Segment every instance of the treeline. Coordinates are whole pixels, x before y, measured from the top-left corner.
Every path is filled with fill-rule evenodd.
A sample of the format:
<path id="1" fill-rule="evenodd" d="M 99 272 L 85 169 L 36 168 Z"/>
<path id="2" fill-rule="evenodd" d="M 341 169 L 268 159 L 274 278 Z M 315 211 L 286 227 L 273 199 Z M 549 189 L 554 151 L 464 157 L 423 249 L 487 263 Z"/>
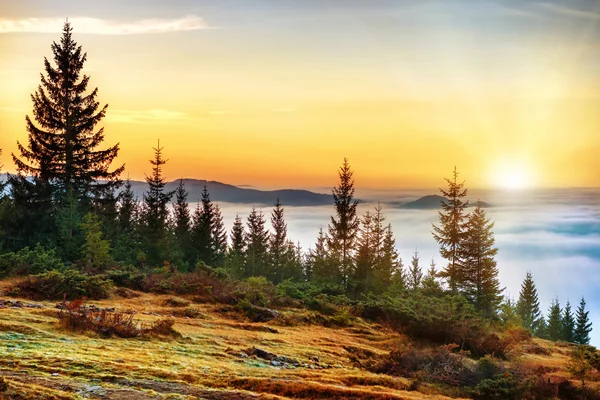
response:
<path id="1" fill-rule="evenodd" d="M 80 74 L 87 56 L 73 39 L 71 26 L 66 23 L 60 43 L 53 43 L 54 64 L 46 59 L 41 84 L 33 95 L 33 119 L 26 116 L 27 144 L 18 143 L 18 154 L 12 155 L 18 173 L 9 176 L 0 201 L 0 274 L 22 275 L 67 269 L 94 275 L 123 270 L 150 273 L 156 269 L 173 273 L 191 273 L 211 267 L 237 280 L 260 276 L 277 286 L 295 284 L 307 293 L 341 297 L 347 302 L 375 295 L 380 299 L 418 298 L 447 299 L 452 305 L 459 296 L 484 318 L 506 324 L 522 325 L 539 336 L 588 344 L 591 327 L 583 298 L 575 318 L 568 303 L 564 310 L 554 301 L 545 320 L 541 314 L 532 275 L 527 274 L 517 303 L 503 299 L 498 273 L 493 224 L 479 204 L 468 214 L 467 190 L 455 171 L 442 193 L 444 197 L 438 223 L 433 225 L 433 236 L 440 246 L 440 254 L 448 263 L 438 271 L 433 260 L 425 272 L 417 249 L 406 267 L 397 253 L 392 227 L 386 221 L 381 204 L 358 216 L 352 168 L 346 159 L 339 170 L 339 184 L 333 189 L 334 213 L 326 229 L 320 228 L 315 245 L 306 252 L 288 237 L 284 206 L 277 201 L 269 217 L 254 207 L 245 222 L 237 215 L 231 228 L 225 227 L 219 205 L 212 202 L 206 187 L 196 208 L 191 210 L 183 180 L 175 191 L 166 191 L 163 169 L 166 162 L 160 142 L 154 150 L 150 174 L 146 176 L 148 187 L 141 200 L 136 198 L 129 181 L 120 181 L 125 165 L 110 168 L 120 148 L 116 145 L 103 149 L 104 131 L 96 128 L 108 109 L 96 100 L 97 88 L 86 95 L 89 76 Z"/>

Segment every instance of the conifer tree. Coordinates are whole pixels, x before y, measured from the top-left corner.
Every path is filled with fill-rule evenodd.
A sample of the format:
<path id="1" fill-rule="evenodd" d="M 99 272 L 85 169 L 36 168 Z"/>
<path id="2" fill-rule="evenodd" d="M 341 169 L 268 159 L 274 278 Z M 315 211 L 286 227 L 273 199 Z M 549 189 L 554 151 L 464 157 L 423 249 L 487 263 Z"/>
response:
<path id="1" fill-rule="evenodd" d="M 138 215 L 138 204 L 133 191 L 131 180 L 127 179 L 125 182 L 124 188 L 119 197 L 118 217 L 117 217 L 119 225 L 121 231 L 128 232 L 134 231 L 136 219 Z"/>
<path id="2" fill-rule="evenodd" d="M 251 212 L 248 217 L 247 224 L 245 262 L 245 277 L 258 276 L 264 276 L 264 272 L 268 262 L 268 246 L 269 234 L 265 227 L 265 217 L 262 212 L 253 207 Z"/>
<path id="3" fill-rule="evenodd" d="M 285 275 L 286 263 L 290 262 L 288 260 L 289 247 L 287 241 L 287 225 L 284 218 L 284 210 L 278 198 L 271 214 L 272 233 L 270 234 L 269 245 L 269 267 L 268 276 L 271 281 L 277 284 L 285 279 Z"/>
<path id="4" fill-rule="evenodd" d="M 548 338 L 551 340 L 556 341 L 561 339 L 563 334 L 562 325 L 562 314 L 558 298 L 554 298 L 552 302 L 548 311 L 547 330 Z"/>
<path id="5" fill-rule="evenodd" d="M 438 297 L 443 294 L 443 290 L 440 284 L 437 279 L 437 274 L 436 265 L 434 260 L 432 257 L 429 267 L 425 276 L 422 280 L 421 285 L 421 290 L 424 295 L 429 296 L 433 296 Z"/>
<path id="6" fill-rule="evenodd" d="M 408 282 L 408 287 L 413 290 L 417 290 L 421 286 L 421 282 L 423 277 L 422 269 L 419 263 L 420 259 L 418 254 L 419 254 L 417 249 L 415 249 L 408 272 L 407 277 Z"/>
<path id="7" fill-rule="evenodd" d="M 371 240 L 373 253 L 372 280 L 368 289 L 376 293 L 382 292 L 390 286 L 392 276 L 395 271 L 397 260 L 397 253 L 391 266 L 386 256 L 384 245 L 386 238 L 388 227 L 384 225 L 385 217 L 383 214 L 383 208 L 379 202 L 372 217 L 372 231 Z M 395 247 L 395 241 L 392 234 L 388 240 L 393 241 L 392 247 Z M 390 232 L 391 235 L 391 227 Z"/>
<path id="8" fill-rule="evenodd" d="M 227 257 L 226 261 L 228 270 L 237 278 L 244 276 L 244 271 L 246 248 L 246 235 L 242 220 L 239 215 L 236 215 L 230 235 L 231 244 L 228 249 Z"/>
<path id="9" fill-rule="evenodd" d="M 381 277 L 377 280 L 383 284 L 382 291 L 393 285 L 398 288 L 404 288 L 406 283 L 406 279 L 402 262 L 396 249 L 396 244 L 391 225 L 389 223 L 384 232 L 384 239 L 382 245 L 381 256 L 378 267 L 379 272 L 377 276 Z"/>
<path id="10" fill-rule="evenodd" d="M 467 190 L 464 186 L 464 182 L 458 182 L 458 173 L 455 166 L 453 173 L 453 179 L 445 178 L 448 185 L 448 190 L 439 189 L 445 198 L 442 202 L 442 211 L 438 211 L 440 226 L 433 225 L 433 235 L 440 246 L 440 255 L 448 261 L 448 264 L 439 275 L 447 279 L 450 290 L 454 293 L 462 289 L 464 280 L 462 268 L 463 254 L 463 244 L 464 240 L 467 214 L 466 209 L 468 205 L 468 201 L 462 201 L 467 194 Z"/>
<path id="11" fill-rule="evenodd" d="M 150 162 L 153 167 L 151 176 L 146 175 L 146 181 L 148 184 L 148 191 L 144 194 L 143 199 L 142 219 L 144 240 L 148 261 L 154 266 L 160 265 L 165 261 L 169 261 L 167 255 L 170 249 L 167 248 L 168 219 L 169 215 L 167 206 L 174 194 L 174 191 L 165 191 L 165 180 L 162 174 L 162 168 L 168 160 L 165 160 L 162 155 L 163 149 L 158 141 L 158 146 L 154 148 L 155 156 Z"/>
<path id="12" fill-rule="evenodd" d="M 354 201 L 354 182 L 352 178 L 353 172 L 350 168 L 349 161 L 345 158 L 343 164 L 338 173 L 340 180 L 339 185 L 332 190 L 336 215 L 331 217 L 331 222 L 329 226 L 328 249 L 335 265 L 340 271 L 330 278 L 340 282 L 347 287 L 349 278 L 353 268 L 353 258 L 355 247 L 356 237 L 359 226 L 359 220 L 357 216 L 357 209 L 358 201 Z"/>
<path id="13" fill-rule="evenodd" d="M 213 210 L 213 221 L 211 234 L 211 238 L 213 258 L 213 265 L 216 267 L 221 267 L 224 265 L 227 252 L 227 234 L 223 220 L 221 210 L 218 204 L 215 204 Z"/>
<path id="14" fill-rule="evenodd" d="M 586 303 L 584 298 L 582 298 L 579 306 L 576 312 L 576 321 L 574 333 L 574 342 L 578 344 L 587 345 L 590 341 L 589 335 L 592 330 L 592 324 L 589 320 L 589 311 L 585 310 Z"/>
<path id="15" fill-rule="evenodd" d="M 106 113 L 107 105 L 101 107 L 96 98 L 98 92 L 97 88 L 86 94 L 90 76 L 81 74 L 87 56 L 72 38 L 72 26 L 67 22 L 64 26 L 60 43 L 53 42 L 52 47 L 54 66 L 45 58 L 44 63 L 46 75 L 41 75 L 41 84 L 31 97 L 33 102 L 33 115 L 37 125 L 26 115 L 27 130 L 29 134 L 27 146 L 17 142 L 20 156 L 12 155 L 18 171 L 23 174 L 37 177 L 44 181 L 54 183 L 63 195 L 72 191 L 75 198 L 93 195 L 106 188 L 116 184 L 124 166 L 118 167 L 110 172 L 110 165 L 119 152 L 119 144 L 105 149 L 98 148 L 104 140 L 103 128 L 94 130 Z"/>
<path id="16" fill-rule="evenodd" d="M 463 288 L 465 296 L 487 317 L 494 317 L 502 300 L 500 284 L 498 277 L 498 269 L 494 258 L 498 251 L 495 245 L 494 235 L 492 231 L 494 224 L 486 215 L 485 210 L 478 204 L 475 209 L 470 215 L 467 223 L 463 246 Z"/>
<path id="17" fill-rule="evenodd" d="M 128 264 L 134 264 L 140 248 L 140 241 L 138 229 L 139 205 L 132 188 L 131 179 L 126 179 L 123 191 L 119 195 L 117 214 L 117 234 L 113 242 L 113 259 L 122 261 Z"/>
<path id="18" fill-rule="evenodd" d="M 69 191 L 56 213 L 56 221 L 57 233 L 56 237 L 59 253 L 62 259 L 66 261 L 74 262 L 80 258 L 84 238 L 81 227 L 81 223 L 83 219 L 82 209 L 73 192 Z"/>
<path id="19" fill-rule="evenodd" d="M 212 233 L 214 218 L 214 208 L 206 185 L 204 185 L 201 201 L 194 215 L 194 222 L 192 230 L 192 236 L 193 244 L 197 257 L 197 261 L 201 261 L 208 265 L 212 264 L 213 259 L 214 259 L 211 233 Z"/>
<path id="20" fill-rule="evenodd" d="M 561 340 L 572 343 L 575 341 L 575 320 L 573 315 L 571 306 L 568 300 L 564 309 L 561 323 L 562 327 L 562 333 Z"/>
<path id="21" fill-rule="evenodd" d="M 523 327 L 535 333 L 541 321 L 541 313 L 539 307 L 539 303 L 537 290 L 530 271 L 527 271 L 525 279 L 522 284 L 517 307 L 518 314 L 521 318 Z"/>
<path id="22" fill-rule="evenodd" d="M 321 226 L 318 234 L 314 249 L 309 250 L 308 259 L 309 270 L 307 274 L 309 279 L 320 283 L 333 282 L 331 278 L 335 275 L 332 269 L 332 265 L 328 256 L 327 245 L 327 237 Z"/>
<path id="23" fill-rule="evenodd" d="M 82 252 L 87 267 L 95 269 L 98 271 L 104 271 L 109 264 L 110 260 L 110 241 L 103 238 L 102 226 L 99 217 L 89 212 L 83 219 L 82 226 L 85 236 L 85 241 Z"/>
<path id="24" fill-rule="evenodd" d="M 372 273 L 376 255 L 373 242 L 373 220 L 369 211 L 367 211 L 360 220 L 360 225 L 356 245 L 356 249 L 353 276 L 353 283 L 355 294 L 358 295 L 362 293 L 371 286 Z"/>
<path id="25" fill-rule="evenodd" d="M 188 194 L 183 179 L 180 179 L 178 186 L 175 192 L 175 201 L 173 204 L 173 232 L 175 236 L 175 240 L 177 244 L 179 257 L 180 257 L 183 264 L 193 265 L 194 258 L 191 237 L 191 218 L 188 201 L 187 200 Z"/>

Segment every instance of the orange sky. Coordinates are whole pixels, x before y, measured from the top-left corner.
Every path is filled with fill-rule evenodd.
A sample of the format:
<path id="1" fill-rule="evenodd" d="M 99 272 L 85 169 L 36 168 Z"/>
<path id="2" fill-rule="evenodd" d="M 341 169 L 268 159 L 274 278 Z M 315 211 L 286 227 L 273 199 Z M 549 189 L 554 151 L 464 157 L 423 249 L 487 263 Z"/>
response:
<path id="1" fill-rule="evenodd" d="M 467 1 L 445 2 L 373 2 L 371 7 L 352 1 L 327 6 L 322 2 L 272 2 L 268 8 L 261 2 L 248 1 L 229 9 L 218 2 L 179 1 L 168 9 L 153 0 L 141 11 L 109 0 L 105 11 L 90 10 L 77 2 L 61 1 L 58 10 L 35 7 L 40 1 L 28 0 L 6 7 L 0 15 L 0 146 L 5 152 L 0 158 L 5 170 L 13 171 L 10 155 L 17 141 L 26 142 L 25 115 L 31 113 L 30 95 L 38 85 L 44 56 L 50 57 L 50 43 L 60 38 L 60 22 L 70 14 L 76 39 L 89 54 L 85 69 L 91 77 L 91 87 L 99 87 L 99 100 L 110 105 L 104 123 L 107 144 L 122 143 L 119 161 L 127 163 L 126 175 L 139 180 L 151 169 L 148 160 L 158 139 L 165 148 L 167 178 L 192 177 L 265 187 L 305 187 L 332 186 L 342 157 L 348 157 L 356 172 L 357 185 L 368 187 L 438 187 L 456 164 L 470 187 L 496 187 L 520 178 L 530 186 L 600 186 L 600 68 L 598 32 L 599 11 L 577 8 L 578 2 L 519 3 L 507 1 L 476 6 Z"/>

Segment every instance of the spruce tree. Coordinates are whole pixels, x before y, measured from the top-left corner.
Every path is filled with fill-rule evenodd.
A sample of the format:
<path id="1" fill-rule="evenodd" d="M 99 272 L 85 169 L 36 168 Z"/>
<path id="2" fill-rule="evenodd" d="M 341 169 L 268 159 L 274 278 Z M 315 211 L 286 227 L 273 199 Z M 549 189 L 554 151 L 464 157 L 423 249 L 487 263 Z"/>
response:
<path id="1" fill-rule="evenodd" d="M 548 338 L 551 340 L 556 341 L 561 339 L 563 334 L 562 325 L 562 314 L 558 298 L 553 299 L 548 311 L 547 330 Z"/>
<path id="2" fill-rule="evenodd" d="M 248 217 L 247 224 L 246 240 L 245 263 L 245 277 L 260 276 L 264 276 L 265 268 L 268 262 L 268 246 L 269 234 L 265 227 L 265 217 L 262 212 L 253 207 L 251 212 Z"/>
<path id="3" fill-rule="evenodd" d="M 371 240 L 373 253 L 372 280 L 368 289 L 376 293 L 382 293 L 391 283 L 391 278 L 395 267 L 390 265 L 385 256 L 384 245 L 385 240 L 386 240 L 387 228 L 384 224 L 385 218 L 383 214 L 383 208 L 379 202 L 372 217 L 372 231 Z M 393 246 L 395 246 L 395 242 L 392 235 L 391 240 L 394 242 Z"/>
<path id="4" fill-rule="evenodd" d="M 110 241 L 104 238 L 103 237 L 102 227 L 99 217 L 92 213 L 88 213 L 83 219 L 82 226 L 85 236 L 85 242 L 83 246 L 82 253 L 87 268 L 96 270 L 98 272 L 102 272 L 108 267 L 111 260 L 110 255 Z"/>
<path id="5" fill-rule="evenodd" d="M 197 257 L 197 261 L 201 261 L 208 265 L 212 264 L 214 258 L 212 242 L 212 233 L 214 218 L 214 208 L 206 185 L 205 184 L 202 193 L 201 202 L 198 207 L 194 216 L 194 221 L 192 231 L 192 236 L 193 244 Z"/>
<path id="6" fill-rule="evenodd" d="M 188 201 L 187 200 L 188 194 L 183 179 L 180 179 L 178 186 L 175 192 L 175 201 L 173 204 L 173 231 L 175 236 L 175 240 L 177 244 L 179 257 L 183 263 L 183 264 L 188 266 L 193 265 L 194 259 L 193 249 L 191 239 L 191 218 Z"/>
<path id="7" fill-rule="evenodd" d="M 466 227 L 463 246 L 463 288 L 465 296 L 487 317 L 494 317 L 502 300 L 501 294 L 503 290 L 500 286 L 498 275 L 498 269 L 494 258 L 498 251 L 495 245 L 493 230 L 494 223 L 486 216 L 485 210 L 478 205 L 470 215 Z"/>
<path id="8" fill-rule="evenodd" d="M 355 295 L 359 295 L 370 287 L 374 263 L 376 255 L 373 243 L 373 221 L 370 213 L 368 210 L 360 220 L 360 225 L 356 245 L 356 249 L 352 284 L 354 287 Z"/>
<path id="9" fill-rule="evenodd" d="M 148 184 L 148 191 L 144 194 L 143 199 L 142 220 L 145 250 L 147 259 L 150 264 L 154 266 L 161 265 L 164 261 L 168 261 L 168 254 L 170 250 L 168 248 L 168 222 L 169 214 L 167 206 L 174 194 L 174 191 L 165 191 L 165 180 L 162 173 L 162 168 L 168 160 L 165 160 L 162 155 L 162 148 L 159 141 L 158 146 L 154 148 L 155 156 L 150 162 L 153 167 L 151 176 L 146 175 L 146 181 Z"/>
<path id="10" fill-rule="evenodd" d="M 124 190 L 119 195 L 117 215 L 117 220 L 118 232 L 113 241 L 113 259 L 121 261 L 127 264 L 134 264 L 140 249 L 140 240 L 138 228 L 139 206 L 138 202 L 133 191 L 130 179 L 127 179 L 124 186 Z"/>
<path id="11" fill-rule="evenodd" d="M 522 284 L 517 305 L 518 314 L 521 318 L 523 327 L 535 333 L 541 321 L 541 313 L 539 307 L 539 303 L 537 290 L 530 271 L 527 271 L 525 279 Z"/>
<path id="12" fill-rule="evenodd" d="M 589 320 L 589 311 L 585 311 L 586 303 L 584 298 L 582 298 L 579 306 L 576 312 L 576 321 L 574 333 L 574 342 L 578 344 L 587 345 L 590 341 L 589 335 L 592 330 L 592 324 Z"/>
<path id="13" fill-rule="evenodd" d="M 110 171 L 110 165 L 119 152 L 119 144 L 105 149 L 98 148 L 104 140 L 103 127 L 95 131 L 96 127 L 105 115 L 108 105 L 101 107 L 96 98 L 98 92 L 97 88 L 86 94 L 90 76 L 81 74 L 87 56 L 73 39 L 71 25 L 67 22 L 64 26 L 60 43 L 53 42 L 52 47 L 54 66 L 45 57 L 44 64 L 46 75 L 41 74 L 41 84 L 31 98 L 33 102 L 33 116 L 37 125 L 26 115 L 26 126 L 29 134 L 27 146 L 17 142 L 20 156 L 12 155 L 19 173 L 36 177 L 56 185 L 62 194 L 72 191 L 76 199 L 86 196 L 95 195 L 100 191 L 117 183 L 124 165 Z"/>
<path id="14" fill-rule="evenodd" d="M 383 283 L 382 290 L 383 291 L 392 285 L 400 289 L 405 287 L 406 279 L 402 262 L 396 249 L 396 243 L 394 238 L 391 223 L 385 229 L 381 252 L 381 257 L 379 260 L 378 270 L 379 282 Z"/>
<path id="15" fill-rule="evenodd" d="M 568 300 L 564 309 L 561 323 L 562 327 L 562 333 L 561 340 L 572 343 L 575 341 L 575 320 L 573 315 L 571 306 Z"/>
<path id="16" fill-rule="evenodd" d="M 131 180 L 127 179 L 125 182 L 124 189 L 120 194 L 119 198 L 118 215 L 117 219 L 119 224 L 120 230 L 126 232 L 131 232 L 134 230 L 136 221 L 138 214 L 138 203 L 133 192 Z"/>
<path id="17" fill-rule="evenodd" d="M 433 257 L 426 274 L 422 280 L 421 287 L 421 292 L 426 296 L 433 296 L 438 297 L 443 294 L 443 290 L 440 284 L 437 279 L 437 274 L 436 265 Z"/>
<path id="18" fill-rule="evenodd" d="M 230 235 L 231 245 L 229 246 L 226 261 L 227 269 L 231 272 L 234 277 L 240 278 L 244 276 L 244 271 L 246 248 L 246 235 L 242 220 L 237 213 L 233 225 Z"/>
<path id="19" fill-rule="evenodd" d="M 335 275 L 332 270 L 332 264 L 330 261 L 327 249 L 327 237 L 321 226 L 318 234 L 314 249 L 309 250 L 308 259 L 308 279 L 321 283 L 333 282 L 332 277 Z"/>
<path id="20" fill-rule="evenodd" d="M 269 279 L 276 284 L 281 282 L 286 278 L 285 274 L 286 264 L 289 262 L 287 253 L 289 253 L 289 247 L 287 241 L 287 225 L 284 218 L 284 210 L 278 198 L 271 214 L 272 233 L 270 234 L 269 245 L 269 270 L 267 274 Z"/>
<path id="21" fill-rule="evenodd" d="M 468 205 L 468 201 L 462 201 L 467 194 L 467 190 L 464 186 L 464 182 L 458 182 L 458 173 L 455 166 L 453 173 L 453 179 L 445 178 L 448 185 L 448 190 L 440 189 L 441 192 L 445 199 L 442 203 L 442 211 L 438 211 L 440 226 L 433 225 L 433 236 L 440 246 L 440 253 L 442 257 L 448 260 L 448 264 L 439 275 L 446 278 L 451 292 L 455 293 L 463 288 L 464 281 L 462 268 L 463 254 L 463 244 L 464 240 L 467 214 L 466 209 Z"/>
<path id="22" fill-rule="evenodd" d="M 340 181 L 339 185 L 332 190 L 336 215 L 331 217 L 331 222 L 329 226 L 328 249 L 335 265 L 338 269 L 337 273 L 330 278 L 336 281 L 340 281 L 343 285 L 347 287 L 349 282 L 349 278 L 353 268 L 353 258 L 355 247 L 356 237 L 359 226 L 359 220 L 357 216 L 357 209 L 358 201 L 354 201 L 354 182 L 352 178 L 353 172 L 350 168 L 349 161 L 345 158 L 342 166 L 339 170 L 339 177 Z"/>
<path id="23" fill-rule="evenodd" d="M 418 254 L 419 254 L 417 249 L 415 249 L 409 268 L 407 276 L 407 286 L 413 290 L 417 290 L 421 286 L 421 282 L 423 277 L 422 269 L 419 263 L 420 259 Z"/>
<path id="24" fill-rule="evenodd" d="M 227 233 L 225 227 L 221 210 L 218 204 L 215 204 L 213 210 L 213 221 L 211 233 L 211 239 L 213 259 L 212 266 L 219 267 L 224 266 L 227 252 Z"/>

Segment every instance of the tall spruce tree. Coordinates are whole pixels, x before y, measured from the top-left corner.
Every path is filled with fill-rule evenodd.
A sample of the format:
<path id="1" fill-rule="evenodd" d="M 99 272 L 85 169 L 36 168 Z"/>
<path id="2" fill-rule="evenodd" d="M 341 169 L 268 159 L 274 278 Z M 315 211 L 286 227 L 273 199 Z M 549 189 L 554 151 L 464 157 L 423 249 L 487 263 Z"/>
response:
<path id="1" fill-rule="evenodd" d="M 104 140 L 103 127 L 95 131 L 97 125 L 105 115 L 108 105 L 101 107 L 96 98 L 98 92 L 97 88 L 86 94 L 90 76 L 81 74 L 87 56 L 73 39 L 71 25 L 66 21 L 60 43 L 53 42 L 52 47 L 54 66 L 45 57 L 44 64 L 46 75 L 41 74 L 41 84 L 31 98 L 33 102 L 33 115 L 37 125 L 26 115 L 27 130 L 29 134 L 27 146 L 17 143 L 20 156 L 12 155 L 18 171 L 23 174 L 38 177 L 57 186 L 64 195 L 70 192 L 78 199 L 84 196 L 95 195 L 100 191 L 117 183 L 124 165 L 110 171 L 110 165 L 119 152 L 119 144 L 105 149 L 98 148 Z"/>
<path id="2" fill-rule="evenodd" d="M 530 271 L 528 271 L 522 284 L 517 305 L 517 310 L 522 322 L 523 327 L 535 333 L 540 324 L 542 315 L 540 311 L 537 290 Z"/>
<path id="3" fill-rule="evenodd" d="M 244 276 L 244 271 L 246 248 L 246 234 L 242 220 L 237 213 L 230 234 L 230 239 L 231 243 L 228 249 L 226 260 L 226 267 L 234 277 L 240 278 Z"/>
<path id="4" fill-rule="evenodd" d="M 221 210 L 218 204 L 215 204 L 213 210 L 213 220 L 211 234 L 211 239 L 213 260 L 212 264 L 216 267 L 224 267 L 227 250 L 227 233 L 225 227 Z"/>
<path id="5" fill-rule="evenodd" d="M 567 300 L 563 313 L 561 322 L 562 328 L 562 333 L 561 340 L 572 343 L 575 342 L 575 321 L 570 302 Z"/>
<path id="6" fill-rule="evenodd" d="M 464 182 L 458 182 L 458 173 L 455 166 L 453 173 L 453 179 L 445 178 L 448 185 L 448 190 L 440 189 L 440 190 L 445 199 L 442 203 L 442 211 L 438 211 L 439 219 L 439 226 L 433 225 L 433 236 L 440 246 L 440 255 L 448 261 L 448 264 L 439 275 L 447 279 L 450 290 L 454 293 L 462 289 L 464 280 L 462 268 L 463 256 L 463 246 L 466 224 L 468 201 L 462 201 L 467 194 L 467 190 L 464 186 Z"/>
<path id="7" fill-rule="evenodd" d="M 560 306 L 558 298 L 552 299 L 552 301 L 548 311 L 547 326 L 547 330 L 548 338 L 555 341 L 561 339 L 562 335 L 562 315 Z"/>
<path id="8" fill-rule="evenodd" d="M 493 317 L 497 312 L 502 299 L 502 289 L 499 282 L 497 265 L 494 257 L 498 251 L 495 245 L 493 230 L 494 223 L 486 216 L 485 210 L 478 204 L 475 209 L 470 215 L 467 223 L 463 246 L 463 276 L 464 294 L 486 317 Z"/>
<path id="9" fill-rule="evenodd" d="M 354 190 L 353 172 L 350 167 L 348 160 L 345 158 L 343 164 L 338 173 L 340 181 L 339 185 L 332 190 L 336 215 L 331 217 L 331 222 L 329 226 L 328 249 L 334 265 L 340 270 L 331 279 L 338 281 L 347 287 L 349 282 L 349 278 L 353 268 L 353 257 L 355 249 L 356 236 L 358 231 L 360 221 L 357 216 L 357 209 L 358 201 L 354 201 Z"/>
<path id="10" fill-rule="evenodd" d="M 245 277 L 258 276 L 263 276 L 268 262 L 268 246 L 269 234 L 265 227 L 266 222 L 264 214 L 260 211 L 253 207 L 251 212 L 248 217 L 247 223 L 246 240 L 245 265 Z"/>
<path id="11" fill-rule="evenodd" d="M 383 214 L 383 209 L 381 203 L 379 203 L 375 208 L 372 218 L 372 231 L 371 240 L 374 257 L 373 256 L 372 277 L 368 290 L 377 293 L 383 292 L 391 283 L 391 278 L 394 271 L 394 266 L 390 266 L 385 257 L 384 247 L 384 243 L 386 239 L 387 228 L 384 224 L 385 218 Z M 392 235 L 392 240 L 394 240 Z"/>
<path id="12" fill-rule="evenodd" d="M 269 270 L 267 274 L 269 279 L 275 283 L 279 283 L 285 279 L 286 279 L 286 264 L 289 263 L 288 257 L 289 249 L 287 241 L 287 225 L 284 218 L 284 210 L 278 198 L 271 214 L 272 233 L 270 234 L 269 245 Z"/>
<path id="13" fill-rule="evenodd" d="M 201 202 L 194 215 L 194 221 L 192 231 L 193 246 L 197 255 L 197 260 L 203 262 L 208 265 L 212 264 L 214 258 L 212 242 L 212 233 L 214 218 L 214 208 L 206 185 L 205 184 L 202 193 Z"/>
<path id="14" fill-rule="evenodd" d="M 584 298 L 582 298 L 579 306 L 576 312 L 576 321 L 574 333 L 574 342 L 578 344 L 587 345 L 590 341 L 589 335 L 592 330 L 592 324 L 589 320 L 589 311 L 585 311 L 586 303 Z"/>
<path id="15" fill-rule="evenodd" d="M 173 204 L 173 231 L 178 248 L 177 251 L 181 262 L 189 269 L 190 266 L 193 266 L 194 256 L 191 237 L 191 218 L 189 206 L 187 198 L 189 196 L 185 186 L 184 180 L 180 178 L 178 186 L 175 192 L 175 201 Z"/>
<path id="16" fill-rule="evenodd" d="M 153 167 L 151 176 L 146 175 L 146 181 L 148 184 L 148 191 L 143 195 L 142 224 L 142 228 L 144 239 L 144 245 L 148 262 L 154 266 L 161 265 L 164 261 L 168 261 L 168 255 L 170 251 L 167 237 L 169 212 L 167 206 L 174 194 L 174 191 L 166 191 L 165 188 L 166 183 L 162 172 L 162 168 L 168 160 L 165 160 L 162 155 L 163 148 L 160 147 L 160 140 L 157 147 L 153 149 L 155 153 L 155 158 L 149 161 Z"/>
<path id="17" fill-rule="evenodd" d="M 417 249 L 415 249 L 409 268 L 407 276 L 407 285 L 411 290 L 416 290 L 420 288 L 423 277 L 422 269 L 419 263 L 420 259 L 419 258 L 419 254 Z"/>

